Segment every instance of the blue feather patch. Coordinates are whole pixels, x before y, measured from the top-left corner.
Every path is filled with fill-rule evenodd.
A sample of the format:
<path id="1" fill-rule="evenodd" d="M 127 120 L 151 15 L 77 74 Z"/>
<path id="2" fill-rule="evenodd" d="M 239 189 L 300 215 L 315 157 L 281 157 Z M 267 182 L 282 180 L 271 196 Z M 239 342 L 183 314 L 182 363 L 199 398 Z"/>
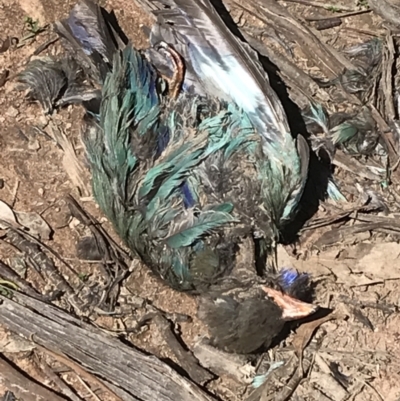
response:
<path id="1" fill-rule="evenodd" d="M 190 208 L 194 206 L 196 202 L 194 197 L 189 186 L 187 182 L 184 182 L 181 187 L 181 190 L 183 198 L 184 205 L 186 209 Z"/>
<path id="2" fill-rule="evenodd" d="M 79 40 L 83 50 L 87 55 L 91 55 L 95 49 L 101 47 L 102 45 L 101 41 L 97 40 L 93 36 L 92 38 L 86 29 L 79 20 L 74 18 L 76 17 L 72 16 L 68 20 L 68 24 L 72 32 L 74 37 Z"/>
<path id="3" fill-rule="evenodd" d="M 166 126 L 162 126 L 159 130 L 158 134 L 156 155 L 157 159 L 165 149 L 167 146 L 170 140 L 170 132 L 168 127 Z"/>
<path id="4" fill-rule="evenodd" d="M 300 273 L 298 272 L 294 269 L 287 268 L 283 268 L 279 273 L 279 283 L 284 291 L 288 293 L 290 293 L 294 286 L 303 283 L 306 285 L 309 279 L 309 275 L 306 273 Z"/>

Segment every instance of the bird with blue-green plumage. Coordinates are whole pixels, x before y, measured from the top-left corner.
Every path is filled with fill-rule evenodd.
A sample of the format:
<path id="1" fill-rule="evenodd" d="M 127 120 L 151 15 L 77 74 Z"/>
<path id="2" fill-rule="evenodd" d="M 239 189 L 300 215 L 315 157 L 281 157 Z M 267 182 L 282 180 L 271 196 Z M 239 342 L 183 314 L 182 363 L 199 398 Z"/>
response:
<path id="1" fill-rule="evenodd" d="M 292 139 L 283 109 L 257 61 L 246 60 L 248 49 L 234 38 L 228 36 L 229 47 L 212 48 L 216 52 L 214 66 L 210 54 L 200 66 L 189 62 L 164 41 L 159 46 L 172 62 L 172 77 L 165 76 L 139 52 L 130 45 L 124 47 L 106 21 L 100 8 L 87 0 L 83 0 L 75 6 L 68 19 L 56 23 L 56 30 L 74 48 L 78 62 L 84 60 L 88 73 L 101 85 L 101 92 L 89 91 L 100 103 L 99 109 L 89 107 L 85 93 L 78 93 L 74 100 L 80 99 L 88 108 L 84 140 L 93 178 L 93 193 L 97 202 L 120 236 L 138 258 L 174 289 L 191 292 L 199 296 L 199 315 L 207 325 L 215 346 L 231 352 L 248 353 L 269 345 L 287 321 L 307 316 L 316 310 L 316 306 L 300 301 L 308 287 L 308 276 L 287 270 L 279 273 L 269 270 L 263 278 L 256 276 L 255 259 L 274 250 L 281 229 L 294 215 L 306 181 L 308 164 L 308 148 L 303 138 Z M 198 68 L 196 81 L 202 83 L 201 90 L 191 90 L 185 83 L 195 76 L 190 72 L 194 65 Z M 243 262 L 239 250 L 245 244 L 251 248 L 251 258 Z M 193 42 L 191 62 L 204 54 Z M 200 24 L 196 31 L 208 36 L 207 28 Z M 215 77 L 200 74 L 213 68 Z M 249 92 L 242 92 L 244 83 Z"/>

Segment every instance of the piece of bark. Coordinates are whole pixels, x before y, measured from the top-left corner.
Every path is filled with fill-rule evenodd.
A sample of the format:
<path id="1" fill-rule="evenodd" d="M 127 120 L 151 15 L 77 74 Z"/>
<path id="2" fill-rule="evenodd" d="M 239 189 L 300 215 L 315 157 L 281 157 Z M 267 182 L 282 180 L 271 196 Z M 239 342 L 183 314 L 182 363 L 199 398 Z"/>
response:
<path id="1" fill-rule="evenodd" d="M 109 336 L 99 329 L 77 319 L 56 307 L 34 299 L 14 291 L 12 300 L 0 295 L 0 324 L 6 328 L 26 338 L 31 339 L 40 346 L 69 359 L 80 365 L 87 371 L 101 379 L 103 383 L 124 401 L 177 401 L 210 401 L 216 400 L 189 380 L 180 375 L 168 365 L 154 356 L 147 355 L 133 347 L 129 347 L 117 339 Z"/>
<path id="2" fill-rule="evenodd" d="M 400 0 L 368 0 L 368 4 L 373 11 L 380 16 L 386 21 L 396 26 L 396 27 L 400 27 Z"/>

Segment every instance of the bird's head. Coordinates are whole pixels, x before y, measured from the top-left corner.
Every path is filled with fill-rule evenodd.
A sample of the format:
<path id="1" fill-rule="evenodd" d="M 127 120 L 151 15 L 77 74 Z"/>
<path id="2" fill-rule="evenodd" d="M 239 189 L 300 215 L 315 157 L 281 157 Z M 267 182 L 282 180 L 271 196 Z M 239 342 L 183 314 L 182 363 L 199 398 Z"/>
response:
<path id="1" fill-rule="evenodd" d="M 273 340 L 281 331 L 285 322 L 297 320 L 308 316 L 314 313 L 319 307 L 300 300 L 297 296 L 303 297 L 308 287 L 308 275 L 300 274 L 293 270 L 283 269 L 277 277 L 269 278 L 267 286 L 265 281 L 257 280 L 245 282 L 235 282 L 223 283 L 208 294 L 200 297 L 199 304 L 198 316 L 207 326 L 212 339 L 213 345 L 225 351 L 245 354 L 254 352 L 261 348 L 270 346 Z"/>

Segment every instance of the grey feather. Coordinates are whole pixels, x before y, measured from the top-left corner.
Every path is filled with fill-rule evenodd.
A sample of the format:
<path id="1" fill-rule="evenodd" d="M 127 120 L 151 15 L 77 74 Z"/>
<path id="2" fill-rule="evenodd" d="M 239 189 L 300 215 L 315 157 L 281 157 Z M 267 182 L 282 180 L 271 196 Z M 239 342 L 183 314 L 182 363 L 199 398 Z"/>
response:
<path id="1" fill-rule="evenodd" d="M 48 57 L 44 58 L 33 60 L 22 73 L 18 75 L 17 80 L 22 84 L 22 88 L 28 90 L 28 97 L 40 103 L 46 113 L 51 113 L 61 100 L 65 96 L 75 95 L 82 90 L 82 78 L 81 71 L 76 63 L 68 57 L 60 60 Z"/>
<path id="2" fill-rule="evenodd" d="M 109 21 L 109 14 L 103 9 L 91 1 L 87 0 L 82 0 L 74 6 L 70 13 L 69 17 L 63 20 L 55 22 L 54 29 L 63 40 L 63 45 L 68 51 L 72 55 L 76 58 L 87 74 L 94 80 L 98 82 L 102 82 L 109 71 L 115 52 L 125 46 L 125 41 L 116 31 L 116 30 Z"/>

